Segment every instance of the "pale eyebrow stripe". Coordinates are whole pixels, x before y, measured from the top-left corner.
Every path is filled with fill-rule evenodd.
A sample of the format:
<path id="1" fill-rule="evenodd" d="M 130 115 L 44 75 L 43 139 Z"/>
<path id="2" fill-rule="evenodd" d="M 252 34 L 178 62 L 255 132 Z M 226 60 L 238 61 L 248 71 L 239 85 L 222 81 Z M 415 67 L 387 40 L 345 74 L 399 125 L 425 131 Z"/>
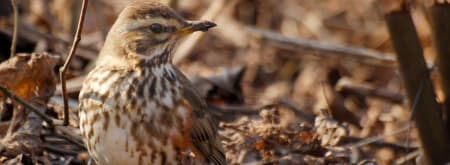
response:
<path id="1" fill-rule="evenodd" d="M 154 23 L 158 23 L 164 26 L 165 29 L 169 29 L 167 30 L 163 30 L 166 32 L 175 32 L 177 28 L 177 27 L 173 25 L 169 26 L 165 26 L 164 24 L 167 24 L 169 21 L 161 17 L 156 17 L 158 18 L 153 18 L 152 22 L 148 21 L 145 19 L 139 19 L 131 22 L 127 25 L 125 29 L 122 29 L 118 32 L 122 33 L 128 31 L 135 30 L 140 28 L 147 27 Z"/>

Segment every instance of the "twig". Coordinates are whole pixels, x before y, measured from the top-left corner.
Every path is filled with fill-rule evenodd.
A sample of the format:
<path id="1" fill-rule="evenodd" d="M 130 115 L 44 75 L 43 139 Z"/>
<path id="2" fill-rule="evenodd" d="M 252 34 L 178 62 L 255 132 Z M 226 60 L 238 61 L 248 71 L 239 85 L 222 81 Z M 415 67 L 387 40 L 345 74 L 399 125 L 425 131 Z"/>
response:
<path id="1" fill-rule="evenodd" d="M 414 120 L 415 115 L 418 103 L 421 98 L 425 84 L 425 79 L 427 78 L 423 78 L 420 83 L 417 93 L 412 104 L 411 110 L 410 119 L 409 123 L 412 123 L 412 120 Z M 408 137 L 405 142 L 405 145 L 408 146 L 409 146 L 410 140 L 409 136 L 411 133 L 411 128 L 408 128 L 408 132 L 407 133 Z M 426 75 L 423 76 L 426 77 Z M 408 152 L 408 150 L 405 151 Z"/>
<path id="2" fill-rule="evenodd" d="M 17 4 L 17 0 L 11 0 L 11 2 L 13 10 L 13 19 L 14 23 L 13 32 L 12 42 L 10 50 L 10 58 L 14 56 L 16 48 L 17 37 L 18 21 L 18 13 Z"/>
<path id="3" fill-rule="evenodd" d="M 286 49 L 297 51 L 303 51 L 307 50 L 314 51 L 320 51 L 321 53 L 332 54 L 336 54 L 346 56 L 350 56 L 358 60 L 369 64 L 373 64 L 382 66 L 393 67 L 395 66 L 395 59 L 393 55 L 372 50 L 365 48 L 346 45 L 327 42 L 314 40 L 298 37 L 291 37 L 285 36 L 279 33 L 267 30 L 260 29 L 255 27 L 247 27 L 246 29 L 249 34 L 257 38 L 268 41 L 275 46 Z"/>
<path id="4" fill-rule="evenodd" d="M 68 135 L 56 133 L 54 131 L 54 134 L 55 136 L 63 139 L 69 142 L 74 144 L 78 147 L 79 147 L 84 150 L 86 150 L 85 146 L 84 146 L 83 142 L 78 141 L 77 139 Z"/>
<path id="5" fill-rule="evenodd" d="M 369 83 L 362 83 L 356 82 L 349 78 L 344 77 L 339 80 L 335 88 L 338 92 L 342 92 L 359 95 L 376 97 L 390 101 L 394 103 L 400 104 L 403 103 L 405 96 L 402 94 L 393 90 L 385 88 L 377 88 L 368 84 Z"/>
<path id="6" fill-rule="evenodd" d="M 383 141 L 383 139 L 380 139 L 380 140 L 372 142 L 367 144 L 368 145 L 371 147 L 380 148 L 388 147 L 393 149 L 397 151 L 405 151 L 405 153 L 408 153 L 408 150 L 413 150 L 418 149 L 418 147 L 414 147 L 408 146 L 403 145 L 389 142 Z M 362 141 L 366 139 L 367 138 L 362 138 L 358 137 L 346 136 L 348 137 L 343 137 L 340 142 L 340 144 L 348 144 Z"/>
<path id="7" fill-rule="evenodd" d="M 392 136 L 403 132 L 408 130 L 411 126 L 411 124 L 409 124 L 404 127 L 387 134 L 373 137 L 365 138 L 365 139 L 358 142 L 352 144 L 344 145 L 344 147 L 353 148 L 361 147 L 378 141 L 382 140 L 386 137 Z"/>
<path id="8" fill-rule="evenodd" d="M 196 34 L 191 34 L 187 39 L 182 42 L 175 53 L 173 57 L 173 63 L 176 64 L 180 63 L 183 59 L 187 57 L 187 56 L 197 44 L 196 44 L 202 37 L 205 33 L 194 33 Z M 224 4 L 224 0 L 214 0 L 210 6 L 201 18 L 203 20 L 214 20 L 217 15 L 222 11 Z"/>
<path id="9" fill-rule="evenodd" d="M 81 33 L 85 16 L 88 0 L 83 0 L 82 4 L 82 8 L 80 12 L 77 29 L 75 34 L 73 44 L 68 56 L 64 64 L 60 69 L 60 78 L 62 86 L 62 90 L 64 106 L 64 117 L 63 124 L 64 126 L 68 125 L 69 117 L 69 113 L 68 98 L 66 90 L 66 83 L 65 74 L 70 63 L 75 52 L 79 42 L 81 39 Z"/>
<path id="10" fill-rule="evenodd" d="M 215 111 L 218 111 L 223 114 L 249 114 L 249 115 L 253 114 L 257 114 L 261 111 L 258 111 L 262 108 L 247 106 L 229 106 L 231 105 L 223 106 L 219 106 L 212 104 L 208 104 L 208 107 Z"/>
<path id="11" fill-rule="evenodd" d="M 56 133 L 55 131 L 55 134 L 65 135 L 63 136 L 70 138 L 66 140 L 69 140 L 70 139 L 74 141 L 74 143 L 80 147 L 84 149 L 85 149 L 85 147 L 83 143 L 80 135 L 76 134 L 75 134 L 73 130 L 68 130 L 71 128 L 67 127 L 54 127 L 57 129 L 54 129 L 58 131 L 61 133 Z"/>
<path id="12" fill-rule="evenodd" d="M 62 124 L 60 120 L 53 119 L 49 117 L 44 113 L 39 110 L 39 108 L 38 108 L 16 95 L 3 85 L 0 85 L 0 90 L 7 96 L 11 98 L 16 101 L 22 105 L 26 108 L 31 110 L 31 111 L 35 113 L 45 121 L 49 124 L 49 126 L 59 125 Z"/>
<path id="13" fill-rule="evenodd" d="M 409 161 L 410 161 L 415 158 L 419 156 L 420 156 L 421 152 L 420 150 L 416 150 L 412 152 L 407 154 L 406 155 L 401 157 L 394 161 L 396 162 L 394 164 L 398 165 L 405 164 Z"/>
<path id="14" fill-rule="evenodd" d="M 18 36 L 25 39 L 29 40 L 33 42 L 37 42 L 43 38 L 43 39 L 54 42 L 63 44 L 65 46 L 70 46 L 73 42 L 50 34 L 45 33 L 33 28 L 32 26 L 26 24 L 20 23 L 20 29 L 18 29 Z M 77 53 L 77 55 L 84 58 L 89 60 L 93 60 L 96 59 L 96 55 L 99 51 L 95 48 L 91 46 L 83 44 L 79 44 L 78 48 L 80 52 L 81 51 L 85 52 L 87 53 Z M 0 28 L 0 32 L 7 34 L 12 36 L 13 30 L 12 28 L 8 27 L 3 27 L 5 28 Z"/>

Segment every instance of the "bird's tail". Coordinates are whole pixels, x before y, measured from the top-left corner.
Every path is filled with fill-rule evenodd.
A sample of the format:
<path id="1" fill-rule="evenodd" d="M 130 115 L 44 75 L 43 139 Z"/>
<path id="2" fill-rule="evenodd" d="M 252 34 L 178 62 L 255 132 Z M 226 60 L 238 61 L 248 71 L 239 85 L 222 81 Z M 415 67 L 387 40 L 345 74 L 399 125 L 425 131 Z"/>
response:
<path id="1" fill-rule="evenodd" d="M 220 143 L 220 140 L 215 140 L 219 142 L 215 142 L 219 144 L 216 144 L 210 145 L 211 149 L 209 154 L 205 156 L 206 160 L 209 163 L 207 164 L 222 165 L 227 165 L 226 158 L 224 152 Z"/>

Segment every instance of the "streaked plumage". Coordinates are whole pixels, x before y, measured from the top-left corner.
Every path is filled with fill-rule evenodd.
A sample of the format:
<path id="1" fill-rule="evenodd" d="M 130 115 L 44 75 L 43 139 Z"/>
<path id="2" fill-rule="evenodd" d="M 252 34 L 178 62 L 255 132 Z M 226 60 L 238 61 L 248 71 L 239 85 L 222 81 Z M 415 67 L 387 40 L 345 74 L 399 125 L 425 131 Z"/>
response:
<path id="1" fill-rule="evenodd" d="M 190 163 L 201 164 L 208 162 L 214 164 L 226 164 L 225 156 L 215 127 L 209 115 L 206 111 L 206 104 L 189 81 L 176 67 L 171 64 L 171 55 L 175 45 L 179 38 L 194 31 L 203 31 L 215 25 L 210 22 L 199 22 L 195 23 L 186 21 L 173 10 L 161 4 L 147 1 L 135 1 L 122 11 L 109 33 L 102 49 L 96 66 L 88 75 L 85 80 L 79 97 L 80 103 L 80 128 L 89 152 L 96 162 L 101 165 L 106 164 L 186 164 Z M 190 160 L 190 151 L 195 152 L 195 160 Z"/>

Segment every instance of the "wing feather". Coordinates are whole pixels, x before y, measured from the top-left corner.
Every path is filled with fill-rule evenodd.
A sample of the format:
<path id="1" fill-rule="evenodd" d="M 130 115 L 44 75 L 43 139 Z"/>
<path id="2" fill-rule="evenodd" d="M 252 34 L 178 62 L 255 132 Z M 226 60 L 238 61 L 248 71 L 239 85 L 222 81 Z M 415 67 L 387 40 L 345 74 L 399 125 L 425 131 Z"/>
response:
<path id="1" fill-rule="evenodd" d="M 204 157 L 208 163 L 212 163 L 218 165 L 225 165 L 227 164 L 225 155 L 222 146 L 221 141 L 217 133 L 217 129 L 211 117 L 207 111 L 207 106 L 204 100 L 196 90 L 196 89 L 186 77 L 176 68 L 177 78 L 183 83 L 183 87 L 182 92 L 183 96 L 188 102 L 192 108 L 192 123 L 190 128 L 189 133 L 192 143 L 196 148 Z"/>

